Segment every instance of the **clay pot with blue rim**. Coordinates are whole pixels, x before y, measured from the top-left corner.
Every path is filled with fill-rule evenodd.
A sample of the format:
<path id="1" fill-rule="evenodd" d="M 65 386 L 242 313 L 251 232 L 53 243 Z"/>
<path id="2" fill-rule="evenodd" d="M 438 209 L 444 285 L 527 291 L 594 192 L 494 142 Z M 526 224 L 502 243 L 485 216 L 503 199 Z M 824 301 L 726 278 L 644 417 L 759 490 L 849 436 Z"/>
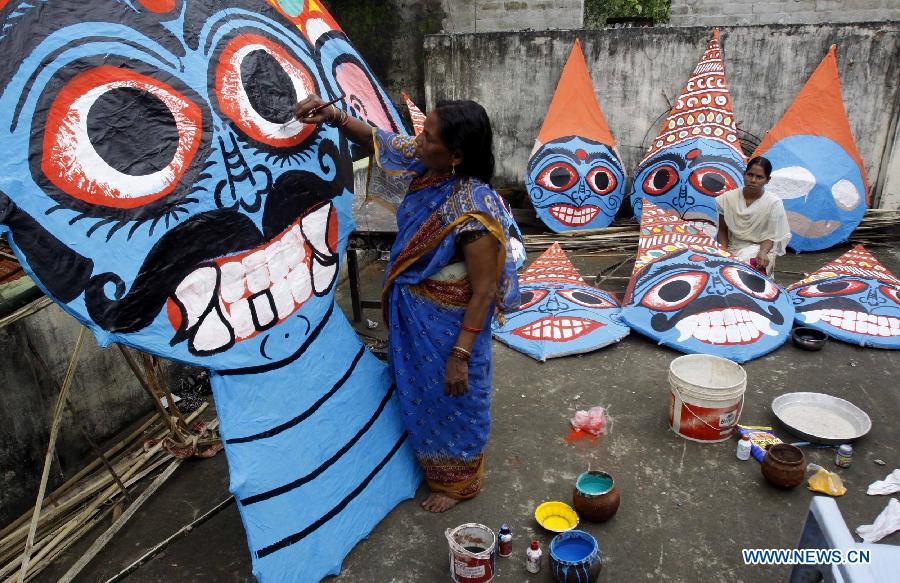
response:
<path id="1" fill-rule="evenodd" d="M 579 516 L 591 522 L 606 522 L 616 514 L 620 504 L 620 496 L 615 486 L 615 482 L 610 474 L 600 471 L 589 471 L 581 474 L 576 481 L 573 493 L 573 505 Z"/>
<path id="2" fill-rule="evenodd" d="M 571 530 L 562 533 L 553 538 L 550 544 L 550 569 L 554 583 L 593 583 L 597 581 L 602 567 L 602 557 L 597 540 L 591 534 L 578 530 Z"/>

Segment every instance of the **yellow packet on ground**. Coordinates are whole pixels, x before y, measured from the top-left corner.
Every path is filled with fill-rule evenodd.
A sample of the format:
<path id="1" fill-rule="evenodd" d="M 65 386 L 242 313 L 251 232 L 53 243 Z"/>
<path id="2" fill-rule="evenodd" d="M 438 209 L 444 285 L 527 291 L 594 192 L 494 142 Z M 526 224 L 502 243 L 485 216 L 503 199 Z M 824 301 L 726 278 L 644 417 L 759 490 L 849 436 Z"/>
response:
<path id="1" fill-rule="evenodd" d="M 845 494 L 847 490 L 842 483 L 840 476 L 823 468 L 819 468 L 813 476 L 808 479 L 808 489 L 815 492 L 818 492 L 837 497 Z"/>

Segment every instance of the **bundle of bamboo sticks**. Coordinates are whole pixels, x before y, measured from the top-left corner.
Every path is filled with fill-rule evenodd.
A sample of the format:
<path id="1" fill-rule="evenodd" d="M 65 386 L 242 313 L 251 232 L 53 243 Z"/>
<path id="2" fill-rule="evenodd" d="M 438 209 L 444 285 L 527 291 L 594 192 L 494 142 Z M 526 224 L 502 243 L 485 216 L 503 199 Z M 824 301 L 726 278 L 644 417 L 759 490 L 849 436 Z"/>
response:
<path id="1" fill-rule="evenodd" d="M 639 226 L 634 223 L 616 223 L 612 227 L 576 231 L 566 231 L 558 233 L 523 235 L 524 244 L 527 251 L 543 251 L 555 242 L 559 243 L 562 248 L 568 251 L 577 251 L 590 254 L 601 254 L 615 252 L 636 252 L 639 238 Z M 866 245 L 884 245 L 900 240 L 900 210 L 869 209 L 849 240 L 853 243 L 860 243 Z"/>
<path id="2" fill-rule="evenodd" d="M 170 425 L 155 412 L 135 430 L 103 453 L 112 470 L 98 458 L 44 498 L 24 581 L 32 580 L 57 558 L 112 513 L 114 523 L 127 502 L 133 503 L 132 488 L 169 461 L 172 471 L 179 462 L 164 447 L 164 438 L 170 434 Z M 20 571 L 31 520 L 34 512 L 33 508 L 0 531 L 0 581 L 11 583 L 20 581 Z M 188 423 L 192 422 L 208 407 L 207 402 L 185 419 Z M 154 440 L 155 446 L 144 446 L 147 440 Z"/>

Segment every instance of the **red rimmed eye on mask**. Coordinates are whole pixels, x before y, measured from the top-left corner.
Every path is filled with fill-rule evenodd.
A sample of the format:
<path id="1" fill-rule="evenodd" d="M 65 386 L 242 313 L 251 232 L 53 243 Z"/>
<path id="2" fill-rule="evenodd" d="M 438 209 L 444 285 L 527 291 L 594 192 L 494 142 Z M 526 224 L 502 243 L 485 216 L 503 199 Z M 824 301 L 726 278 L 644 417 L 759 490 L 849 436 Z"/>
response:
<path id="1" fill-rule="evenodd" d="M 858 293 L 867 289 L 868 285 L 863 282 L 855 280 L 844 280 L 840 281 L 825 282 L 806 286 L 798 290 L 797 294 L 802 297 L 809 298 L 816 298 L 848 295 Z"/>
<path id="2" fill-rule="evenodd" d="M 523 310 L 533 306 L 538 303 L 546 297 L 548 293 L 548 290 L 538 289 L 534 289 L 530 290 L 521 290 L 520 294 L 521 304 L 517 310 Z"/>
<path id="3" fill-rule="evenodd" d="M 677 169 L 672 164 L 664 164 L 655 168 L 645 179 L 642 185 L 643 192 L 653 196 L 658 196 L 664 194 L 670 190 L 678 183 L 679 177 Z"/>
<path id="4" fill-rule="evenodd" d="M 617 180 L 615 174 L 609 169 L 603 166 L 597 166 L 590 170 L 586 177 L 587 184 L 592 191 L 598 195 L 602 196 L 610 193 L 617 187 Z"/>
<path id="5" fill-rule="evenodd" d="M 691 272 L 682 272 L 668 277 L 650 289 L 641 300 L 642 305 L 653 310 L 662 311 L 675 311 L 684 307 L 698 296 L 703 290 L 709 276 L 705 272 L 693 271 Z"/>
<path id="6" fill-rule="evenodd" d="M 714 168 L 707 167 L 694 170 L 689 178 L 690 184 L 698 191 L 709 196 L 717 196 L 737 187 L 735 180 L 724 171 Z"/>
<path id="7" fill-rule="evenodd" d="M 900 289 L 890 286 L 884 285 L 880 287 L 880 291 L 886 296 L 893 300 L 895 303 L 900 304 Z"/>
<path id="8" fill-rule="evenodd" d="M 72 78 L 57 95 L 50 108 L 44 130 L 41 167 L 46 177 L 65 194 L 93 205 L 127 209 L 143 206 L 166 196 L 175 189 L 197 153 L 202 137 L 202 112 L 196 104 L 169 85 L 151 77 L 124 68 L 100 66 L 81 73 Z"/>
<path id="9" fill-rule="evenodd" d="M 564 191 L 572 187 L 576 182 L 578 178 L 578 173 L 572 165 L 565 162 L 556 162 L 551 164 L 541 171 L 536 179 L 536 183 L 543 188 L 556 192 Z"/>
<path id="10" fill-rule="evenodd" d="M 570 301 L 578 305 L 585 307 L 600 309 L 618 307 L 607 299 L 599 295 L 583 290 L 559 290 L 558 294 Z"/>
<path id="11" fill-rule="evenodd" d="M 242 34 L 231 40 L 223 50 L 216 68 L 215 90 L 220 109 L 231 120 L 250 138 L 262 144 L 277 147 L 291 147 L 300 144 L 315 131 L 315 126 L 292 120 L 291 113 L 294 104 L 317 91 L 315 79 L 310 71 L 305 65 L 289 54 L 285 48 L 262 36 L 251 34 Z"/>
<path id="12" fill-rule="evenodd" d="M 769 301 L 774 300 L 780 293 L 779 288 L 769 280 L 756 273 L 749 270 L 731 266 L 722 269 L 722 273 L 723 277 L 741 291 L 756 298 Z"/>

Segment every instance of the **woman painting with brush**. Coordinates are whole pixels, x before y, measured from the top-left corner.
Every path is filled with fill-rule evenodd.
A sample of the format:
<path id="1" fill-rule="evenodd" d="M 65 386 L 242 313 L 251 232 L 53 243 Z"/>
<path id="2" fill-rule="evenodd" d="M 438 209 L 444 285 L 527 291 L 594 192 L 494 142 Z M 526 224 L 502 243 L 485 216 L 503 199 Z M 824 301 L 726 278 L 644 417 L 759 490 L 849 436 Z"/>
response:
<path id="1" fill-rule="evenodd" d="M 303 123 L 327 123 L 373 154 L 380 175 L 407 192 L 397 211 L 398 233 L 387 268 L 382 303 L 389 334 L 389 363 L 396 385 L 405 424 L 432 493 L 421 504 L 429 512 L 442 512 L 480 492 L 484 473 L 483 450 L 490 430 L 491 346 L 490 322 L 495 308 L 504 311 L 517 306 L 519 298 L 517 276 L 507 236 L 512 220 L 498 194 L 489 186 L 494 169 L 490 120 L 482 107 L 473 101 L 442 101 L 427 115 L 422 133 L 416 138 L 376 129 L 312 95 L 296 104 L 293 115 Z"/>

